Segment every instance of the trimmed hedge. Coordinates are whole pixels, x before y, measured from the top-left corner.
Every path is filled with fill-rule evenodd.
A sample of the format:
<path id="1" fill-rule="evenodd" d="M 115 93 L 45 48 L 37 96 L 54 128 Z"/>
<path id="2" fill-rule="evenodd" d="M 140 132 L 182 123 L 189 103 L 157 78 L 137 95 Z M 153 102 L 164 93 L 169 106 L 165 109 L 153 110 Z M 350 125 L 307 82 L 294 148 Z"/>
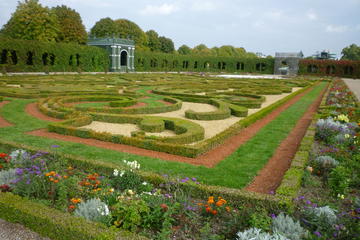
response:
<path id="1" fill-rule="evenodd" d="M 28 40 L 22 40 L 5 38 L 1 37 L 0 40 L 0 51 L 1 55 L 0 64 L 0 69 L 3 73 L 10 72 L 107 72 L 109 68 L 109 57 L 107 52 L 100 48 L 83 45 L 62 43 L 50 43 Z"/>
<path id="2" fill-rule="evenodd" d="M 192 110 L 189 110 L 185 111 L 185 117 L 190 119 L 199 120 L 219 120 L 229 118 L 231 114 L 231 111 L 228 104 L 219 100 L 214 99 L 210 99 L 210 100 L 206 102 L 211 105 L 213 105 L 218 108 L 217 110 L 209 112 L 196 112 Z"/>
<path id="3" fill-rule="evenodd" d="M 339 60 L 322 60 L 304 59 L 299 61 L 299 74 L 308 75 L 325 76 L 323 75 L 332 76 L 344 77 L 355 78 L 360 78 L 360 61 Z"/>
<path id="4" fill-rule="evenodd" d="M 165 122 L 162 120 L 158 119 L 154 119 L 144 118 L 140 123 L 139 125 L 140 129 L 141 129 L 146 132 L 160 132 L 164 131 L 165 127 Z"/>
<path id="5" fill-rule="evenodd" d="M 46 236 L 54 240 L 117 240 L 146 240 L 147 238 L 126 232 L 109 228 L 102 224 L 94 222 L 90 222 L 83 218 L 73 216 L 67 213 L 51 208 L 39 203 L 36 203 L 11 193 L 0 193 L 0 206 L 1 218 L 10 222 L 19 223 L 44 236 Z"/>
<path id="6" fill-rule="evenodd" d="M 262 58 L 247 58 L 225 57 L 199 56 L 195 55 L 187 55 L 171 54 L 148 52 L 136 50 L 135 55 L 135 67 L 136 71 L 162 71 L 166 72 L 170 71 L 183 72 L 243 72 L 254 73 L 273 74 L 274 64 L 274 59 Z"/>

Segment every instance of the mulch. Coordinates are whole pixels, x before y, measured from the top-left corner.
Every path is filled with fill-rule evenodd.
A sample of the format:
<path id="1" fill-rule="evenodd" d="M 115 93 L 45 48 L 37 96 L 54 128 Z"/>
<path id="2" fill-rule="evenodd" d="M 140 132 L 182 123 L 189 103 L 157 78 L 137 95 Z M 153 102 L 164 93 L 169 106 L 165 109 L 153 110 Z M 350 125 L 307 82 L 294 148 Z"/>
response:
<path id="1" fill-rule="evenodd" d="M 86 139 L 73 136 L 68 136 L 50 132 L 45 129 L 36 130 L 27 133 L 31 135 L 84 144 L 111 150 L 162 159 L 167 161 L 182 162 L 195 165 L 201 165 L 209 168 L 213 167 L 222 160 L 231 154 L 244 143 L 250 139 L 263 127 L 273 120 L 280 114 L 296 102 L 311 89 L 309 89 L 304 92 L 296 96 L 267 115 L 246 128 L 242 129 L 240 133 L 227 139 L 224 143 L 205 153 L 195 158 L 191 158 L 160 152 L 144 149 L 132 146 L 101 141 L 93 139 Z M 322 94 L 311 106 L 285 140 L 281 144 L 274 155 L 269 162 L 250 185 L 246 188 L 250 191 L 268 193 L 273 190 L 279 185 L 284 174 L 288 168 L 292 158 L 296 152 L 299 145 L 311 121 L 311 119 L 321 101 Z"/>
<path id="2" fill-rule="evenodd" d="M 13 124 L 12 124 L 0 116 L 0 128 L 13 126 Z M 0 108 L 9 103 L 11 101 L 3 101 L 1 102 L 0 103 Z"/>

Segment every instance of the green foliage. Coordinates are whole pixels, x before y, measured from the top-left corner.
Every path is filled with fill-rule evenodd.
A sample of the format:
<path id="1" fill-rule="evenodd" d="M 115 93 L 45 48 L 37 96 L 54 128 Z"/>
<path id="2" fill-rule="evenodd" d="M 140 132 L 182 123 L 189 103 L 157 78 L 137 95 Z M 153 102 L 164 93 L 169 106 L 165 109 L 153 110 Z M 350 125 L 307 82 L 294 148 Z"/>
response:
<path id="1" fill-rule="evenodd" d="M 147 37 L 146 35 L 140 27 L 135 23 L 129 20 L 125 19 L 118 19 L 114 21 L 115 23 L 116 34 L 117 34 L 122 38 L 129 38 L 135 41 L 136 46 L 146 46 L 147 41 Z"/>
<path id="2" fill-rule="evenodd" d="M 271 223 L 271 219 L 268 215 L 267 211 L 263 209 L 262 211 L 258 212 L 254 212 L 254 213 L 250 215 L 249 223 L 251 227 L 256 228 L 262 229 L 267 231 L 270 230 Z"/>
<path id="3" fill-rule="evenodd" d="M 344 55 L 340 58 L 343 60 L 347 60 L 360 61 L 360 46 L 358 46 L 355 44 L 351 44 L 351 45 L 344 48 L 343 47 L 341 54 Z"/>
<path id="4" fill-rule="evenodd" d="M 94 26 L 92 27 L 90 31 L 90 35 L 93 37 L 101 38 L 102 37 L 110 37 L 117 33 L 115 23 L 111 18 L 107 17 L 108 18 L 103 18 L 96 22 Z"/>
<path id="5" fill-rule="evenodd" d="M 192 51 L 191 48 L 186 45 L 183 45 L 179 47 L 177 51 L 179 54 L 184 55 L 190 55 Z"/>
<path id="6" fill-rule="evenodd" d="M 97 71 L 103 71 L 107 70 L 109 62 L 107 52 L 97 47 L 83 46 L 75 44 L 55 43 L 46 43 L 37 41 L 19 40 L 4 38 L 0 40 L 0 51 L 9 55 L 6 58 L 1 60 L 0 67 L 4 68 L 6 72 L 58 72 Z"/>
<path id="7" fill-rule="evenodd" d="M 350 178 L 349 169 L 343 166 L 340 165 L 333 169 L 329 175 L 328 182 L 329 187 L 331 190 L 334 196 L 343 195 L 347 193 L 349 188 Z"/>
<path id="8" fill-rule="evenodd" d="M 162 36 L 158 38 L 160 43 L 160 51 L 164 53 L 173 53 L 175 50 L 174 44 L 172 40 L 169 38 L 167 38 L 163 36 Z"/>
<path id="9" fill-rule="evenodd" d="M 82 22 L 81 17 L 76 11 L 64 5 L 60 5 L 51 9 L 57 17 L 59 24 L 59 30 L 58 35 L 56 39 L 59 42 L 72 42 L 81 44 L 85 44 L 87 40 L 87 34 L 84 26 Z"/>
<path id="10" fill-rule="evenodd" d="M 134 232 L 142 225 L 143 219 L 145 215 L 149 214 L 150 209 L 145 202 L 141 199 L 134 199 L 120 198 L 119 202 L 113 206 L 112 217 L 113 215 L 114 225 L 117 227 Z"/>
<path id="11" fill-rule="evenodd" d="M 151 51 L 160 51 L 161 47 L 161 43 L 160 42 L 158 33 L 154 30 L 150 30 L 146 32 L 147 37 L 148 41 L 147 45 Z"/>
<path id="12" fill-rule="evenodd" d="M 2 35 L 8 37 L 17 39 L 34 40 L 46 42 L 52 42 L 56 40 L 59 30 L 59 23 L 56 15 L 51 12 L 47 7 L 43 7 L 37 0 L 28 0 L 23 2 L 19 2 L 16 11 L 12 15 L 10 19 L 3 27 L 1 31 Z"/>

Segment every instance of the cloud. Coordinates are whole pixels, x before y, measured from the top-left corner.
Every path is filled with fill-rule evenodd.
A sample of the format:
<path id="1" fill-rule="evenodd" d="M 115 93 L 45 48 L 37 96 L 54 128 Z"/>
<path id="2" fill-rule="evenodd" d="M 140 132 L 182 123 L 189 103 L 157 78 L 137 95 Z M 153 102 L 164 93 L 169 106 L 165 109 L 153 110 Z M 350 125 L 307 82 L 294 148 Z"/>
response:
<path id="1" fill-rule="evenodd" d="M 193 3 L 191 7 L 191 10 L 196 11 L 212 11 L 216 9 L 217 7 L 213 2 L 209 1 L 197 1 Z"/>
<path id="2" fill-rule="evenodd" d="M 283 11 L 274 9 L 275 10 L 272 10 L 266 13 L 265 16 L 270 19 L 274 20 L 278 20 L 283 18 L 284 16 Z"/>
<path id="3" fill-rule="evenodd" d="M 158 6 L 152 5 L 148 5 L 140 11 L 140 14 L 143 15 L 169 15 L 179 10 L 179 7 L 173 4 L 169 4 L 165 3 L 163 4 Z"/>
<path id="4" fill-rule="evenodd" d="M 306 15 L 309 20 L 314 21 L 318 19 L 318 16 L 313 9 L 309 9 Z"/>
<path id="5" fill-rule="evenodd" d="M 349 29 L 349 27 L 345 25 L 327 25 L 325 31 L 329 33 L 343 33 L 348 31 Z"/>

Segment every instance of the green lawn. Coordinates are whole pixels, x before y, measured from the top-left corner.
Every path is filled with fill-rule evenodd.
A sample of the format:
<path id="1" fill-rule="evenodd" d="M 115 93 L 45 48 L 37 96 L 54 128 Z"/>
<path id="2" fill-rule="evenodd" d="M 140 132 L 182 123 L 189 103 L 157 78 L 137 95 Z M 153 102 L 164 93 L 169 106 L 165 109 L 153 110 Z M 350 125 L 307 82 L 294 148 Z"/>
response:
<path id="1" fill-rule="evenodd" d="M 11 103 L 6 105 L 0 109 L 0 115 L 10 122 L 16 125 L 12 127 L 0 128 L 0 138 L 5 140 L 12 141 L 38 148 L 44 150 L 49 150 L 51 145 L 56 144 L 62 146 L 56 150 L 60 152 L 84 157 L 90 160 L 99 160 L 121 165 L 123 159 L 140 161 L 142 170 L 152 171 L 162 174 L 167 174 L 192 177 L 196 177 L 203 183 L 207 184 L 237 188 L 241 188 L 247 185 L 273 154 L 278 146 L 286 137 L 313 101 L 318 97 L 320 93 L 326 85 L 326 83 L 322 83 L 316 86 L 296 103 L 279 115 L 278 117 L 263 128 L 253 137 L 215 167 L 210 169 L 202 166 L 195 166 L 187 164 L 168 161 L 109 150 L 80 144 L 61 141 L 24 134 L 25 132 L 46 127 L 48 122 L 36 119 L 26 114 L 24 111 L 25 106 L 34 100 L 12 99 Z M 144 87 L 142 90 L 146 91 Z"/>

